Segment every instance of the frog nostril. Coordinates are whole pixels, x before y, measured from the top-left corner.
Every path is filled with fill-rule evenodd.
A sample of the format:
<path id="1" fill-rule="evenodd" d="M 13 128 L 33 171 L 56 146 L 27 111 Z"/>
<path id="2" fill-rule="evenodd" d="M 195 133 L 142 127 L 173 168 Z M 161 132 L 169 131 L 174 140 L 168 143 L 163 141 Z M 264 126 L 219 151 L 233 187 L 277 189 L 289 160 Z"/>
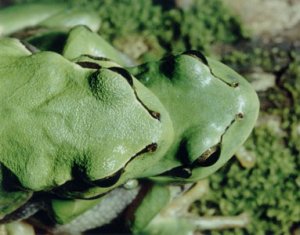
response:
<path id="1" fill-rule="evenodd" d="M 218 158 L 219 160 L 221 150 L 220 145 L 221 144 L 218 144 L 208 149 L 196 160 L 194 164 L 197 166 L 203 166 L 205 167 L 210 166 L 217 162 Z"/>
<path id="2" fill-rule="evenodd" d="M 237 82 L 232 82 L 230 85 L 234 88 L 238 87 L 239 85 L 239 83 Z"/>
<path id="3" fill-rule="evenodd" d="M 153 111 L 150 110 L 151 116 L 160 121 L 161 114 L 159 112 Z"/>
<path id="4" fill-rule="evenodd" d="M 157 143 L 153 143 L 147 146 L 146 147 L 146 152 L 155 152 L 156 151 L 158 146 Z"/>
<path id="5" fill-rule="evenodd" d="M 240 112 L 241 113 L 237 113 L 236 116 L 236 120 L 240 120 L 244 118 L 244 113 Z"/>

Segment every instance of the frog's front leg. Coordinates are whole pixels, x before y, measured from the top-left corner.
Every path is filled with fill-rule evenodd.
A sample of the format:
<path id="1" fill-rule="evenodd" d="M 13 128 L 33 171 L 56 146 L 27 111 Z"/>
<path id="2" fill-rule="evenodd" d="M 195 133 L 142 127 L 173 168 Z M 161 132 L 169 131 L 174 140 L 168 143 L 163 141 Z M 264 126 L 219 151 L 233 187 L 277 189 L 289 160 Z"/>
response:
<path id="1" fill-rule="evenodd" d="M 154 185 L 149 192 L 141 202 L 139 206 L 134 205 L 135 209 L 129 217 L 129 218 L 133 218 L 130 222 L 131 229 L 136 234 L 167 235 L 167 234 L 182 235 L 192 234 L 196 231 L 210 230 L 234 228 L 241 228 L 246 226 L 249 222 L 249 218 L 245 213 L 237 216 L 226 217 L 222 216 L 203 217 L 190 213 L 189 209 L 192 203 L 202 197 L 207 193 L 209 189 L 207 180 L 202 180 L 188 188 L 182 188 L 182 186 L 170 186 Z"/>
<path id="2" fill-rule="evenodd" d="M 24 29 L 37 27 L 46 29 L 67 30 L 77 25 L 86 25 L 94 31 L 98 30 L 100 26 L 100 20 L 98 16 L 95 12 L 91 11 L 83 10 L 76 8 L 69 8 L 69 6 L 63 3 L 59 4 L 58 3 L 52 4 L 40 4 L 36 3 L 30 4 L 21 4 L 5 8 L 0 10 L 0 36 L 4 36 L 12 34 Z"/>

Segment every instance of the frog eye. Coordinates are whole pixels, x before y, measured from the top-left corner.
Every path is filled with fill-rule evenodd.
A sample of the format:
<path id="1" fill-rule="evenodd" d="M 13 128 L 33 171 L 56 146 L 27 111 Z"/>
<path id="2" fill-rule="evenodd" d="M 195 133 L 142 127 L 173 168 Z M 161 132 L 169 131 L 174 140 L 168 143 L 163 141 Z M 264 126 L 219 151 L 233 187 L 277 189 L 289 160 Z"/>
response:
<path id="1" fill-rule="evenodd" d="M 221 145 L 220 143 L 216 145 L 209 148 L 204 152 L 201 155 L 198 159 L 197 159 L 191 164 L 186 163 L 186 164 L 173 168 L 161 174 L 161 176 L 177 177 L 187 179 L 192 175 L 192 170 L 199 167 L 206 167 L 211 166 L 217 162 L 220 156 L 221 150 Z"/>
<path id="2" fill-rule="evenodd" d="M 220 145 L 221 144 L 216 144 L 218 145 L 213 146 L 208 149 L 195 161 L 193 165 L 198 166 L 203 166 L 205 167 L 210 166 L 217 162 L 218 158 L 219 160 L 221 150 Z"/>

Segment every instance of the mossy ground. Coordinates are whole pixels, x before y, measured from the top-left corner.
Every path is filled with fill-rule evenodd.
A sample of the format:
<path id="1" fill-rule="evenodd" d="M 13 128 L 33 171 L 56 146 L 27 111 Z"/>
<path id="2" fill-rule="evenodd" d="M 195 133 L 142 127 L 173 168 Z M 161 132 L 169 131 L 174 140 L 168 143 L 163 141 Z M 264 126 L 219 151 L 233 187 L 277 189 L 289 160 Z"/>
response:
<path id="1" fill-rule="evenodd" d="M 139 63 L 149 60 L 157 59 L 167 53 L 174 53 L 192 49 L 201 50 L 208 54 L 219 58 L 250 79 L 254 71 L 272 76 L 275 80 L 274 84 L 259 92 L 261 104 L 261 112 L 259 121 L 257 126 L 245 145 L 246 149 L 256 157 L 256 164 L 251 168 L 244 168 L 234 157 L 228 164 L 215 174 L 210 177 L 211 192 L 192 206 L 192 211 L 201 215 L 236 215 L 243 212 L 251 214 L 251 223 L 246 229 L 207 232 L 213 234 L 290 234 L 300 223 L 300 174 L 300 105 L 300 69 L 299 48 L 293 45 L 292 41 L 286 42 L 265 44 L 253 39 L 244 29 L 244 25 L 218 0 L 206 1 L 202 0 L 194 1 L 194 6 L 186 9 L 176 8 L 173 1 L 167 1 L 163 6 L 152 0 L 97 1 L 80 0 L 82 1 L 67 1 L 73 5 L 79 5 L 97 10 L 103 22 L 99 33 L 121 50 L 133 57 Z M 216 45 L 230 49 L 224 51 L 214 50 Z M 17 2 L 37 2 L 37 0 L 25 1 L 18 0 Z M 258 79 L 263 83 L 264 76 Z"/>

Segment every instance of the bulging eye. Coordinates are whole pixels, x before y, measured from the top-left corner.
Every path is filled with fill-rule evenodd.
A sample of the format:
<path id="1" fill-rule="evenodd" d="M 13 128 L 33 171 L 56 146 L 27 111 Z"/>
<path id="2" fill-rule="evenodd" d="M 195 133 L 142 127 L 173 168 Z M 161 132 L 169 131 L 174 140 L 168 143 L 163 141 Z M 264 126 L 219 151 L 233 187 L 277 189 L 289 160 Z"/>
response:
<path id="1" fill-rule="evenodd" d="M 210 166 L 217 162 L 218 158 L 219 160 L 221 150 L 220 145 L 221 144 L 216 144 L 218 145 L 213 146 L 208 149 L 196 160 L 194 164 L 198 166 L 203 166 L 205 167 Z"/>

